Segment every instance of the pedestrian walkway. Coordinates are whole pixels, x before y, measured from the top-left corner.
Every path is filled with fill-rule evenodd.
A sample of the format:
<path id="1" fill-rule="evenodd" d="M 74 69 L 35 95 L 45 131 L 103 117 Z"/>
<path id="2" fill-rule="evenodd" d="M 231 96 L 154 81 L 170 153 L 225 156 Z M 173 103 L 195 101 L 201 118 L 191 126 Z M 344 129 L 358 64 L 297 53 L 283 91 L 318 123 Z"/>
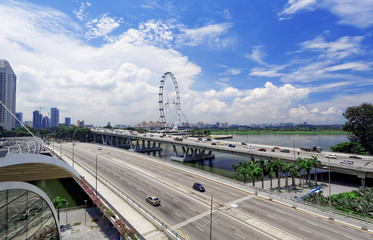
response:
<path id="1" fill-rule="evenodd" d="M 77 240 L 86 239 L 93 240 L 114 239 L 119 236 L 117 231 L 106 217 L 103 217 L 103 214 L 96 207 L 86 208 L 86 212 L 84 208 L 61 210 L 60 213 L 60 222 L 62 239 L 67 240 Z"/>

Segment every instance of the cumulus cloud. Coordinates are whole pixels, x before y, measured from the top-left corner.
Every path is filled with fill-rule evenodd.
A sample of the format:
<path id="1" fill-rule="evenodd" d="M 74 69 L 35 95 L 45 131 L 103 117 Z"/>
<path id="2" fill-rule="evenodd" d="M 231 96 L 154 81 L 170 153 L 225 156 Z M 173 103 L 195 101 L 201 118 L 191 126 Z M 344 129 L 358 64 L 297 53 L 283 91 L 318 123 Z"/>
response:
<path id="1" fill-rule="evenodd" d="M 107 36 L 109 34 L 115 29 L 119 27 L 121 22 L 123 21 L 120 17 L 119 19 L 111 17 L 110 17 L 106 14 L 104 14 L 99 17 L 91 20 L 85 26 L 89 29 L 88 30 L 85 36 L 87 40 L 88 39 L 94 39 L 94 38 Z"/>

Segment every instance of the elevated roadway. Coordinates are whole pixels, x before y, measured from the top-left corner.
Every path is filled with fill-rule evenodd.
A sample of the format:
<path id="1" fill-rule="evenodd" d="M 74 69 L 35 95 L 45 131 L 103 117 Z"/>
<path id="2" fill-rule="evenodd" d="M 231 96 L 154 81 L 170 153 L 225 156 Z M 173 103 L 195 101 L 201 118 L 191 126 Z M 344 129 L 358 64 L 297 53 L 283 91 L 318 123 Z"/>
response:
<path id="1" fill-rule="evenodd" d="M 369 155 L 359 155 L 359 156 L 341 153 L 338 152 L 335 159 L 326 156 L 336 154 L 332 152 L 310 152 L 302 150 L 298 148 L 289 148 L 278 146 L 272 146 L 261 144 L 255 144 L 245 143 L 245 145 L 236 142 L 217 140 L 207 141 L 207 139 L 200 139 L 191 137 L 185 138 L 181 141 L 177 140 L 175 136 L 156 133 L 151 134 L 147 133 L 147 134 L 123 130 L 97 129 L 92 129 L 92 132 L 97 135 L 123 138 L 127 138 L 134 141 L 151 141 L 159 143 L 166 143 L 183 149 L 188 148 L 192 148 L 215 152 L 245 156 L 249 159 L 261 159 L 271 161 L 275 160 L 279 158 L 284 161 L 293 162 L 300 157 L 301 158 L 308 158 L 316 155 L 323 165 L 319 168 L 328 168 L 332 171 L 343 173 L 356 176 L 361 179 L 361 185 L 365 187 L 365 178 L 373 178 L 373 156 Z M 281 149 L 287 149 L 289 152 L 281 152 Z M 275 147 L 281 148 L 273 151 L 271 150 Z M 267 151 L 259 151 L 259 149 L 264 149 Z M 228 147 L 233 145 L 236 147 Z"/>
<path id="2" fill-rule="evenodd" d="M 77 143 L 74 151 L 70 143 L 62 146 L 63 156 L 71 158 L 74 152 L 74 159 L 94 170 L 97 169 L 98 176 L 132 197 L 136 202 L 170 226 L 184 235 L 186 239 L 196 239 L 201 240 L 210 238 L 211 197 L 212 199 L 212 239 L 234 239 L 238 240 L 249 239 L 339 239 L 373 239 L 372 233 L 340 223 L 334 222 L 319 216 L 307 213 L 276 203 L 267 200 L 236 188 L 178 169 L 155 160 L 151 157 L 121 149 L 93 144 Z M 145 199 L 149 195 L 158 196 L 161 200 L 161 205 L 157 207 L 148 204 Z M 206 192 L 198 192 L 191 188 L 194 182 L 202 183 L 206 187 Z M 135 226 L 142 223 L 130 223 Z"/>

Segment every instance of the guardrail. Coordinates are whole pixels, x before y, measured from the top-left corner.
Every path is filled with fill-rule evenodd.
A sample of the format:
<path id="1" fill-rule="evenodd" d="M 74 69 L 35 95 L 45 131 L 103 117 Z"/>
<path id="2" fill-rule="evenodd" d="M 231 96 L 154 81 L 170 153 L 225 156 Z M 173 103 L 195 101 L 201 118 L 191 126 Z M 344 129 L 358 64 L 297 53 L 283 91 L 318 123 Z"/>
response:
<path id="1" fill-rule="evenodd" d="M 139 203 L 128 194 L 124 191 L 117 188 L 111 184 L 105 179 L 99 175 L 97 175 L 98 180 L 115 193 L 132 207 L 141 210 L 137 212 L 139 212 L 148 220 L 154 224 L 157 228 L 161 230 L 170 238 L 176 240 L 189 240 L 189 238 L 178 231 L 174 229 L 169 225 L 156 216 Z M 88 172 L 92 175 L 95 175 L 95 171 L 90 168 L 80 161 L 75 159 L 75 163 L 79 165 Z M 135 230 L 135 235 L 140 239 L 145 239 L 128 221 L 119 214 L 125 222 L 129 227 Z M 109 206 L 117 213 L 118 213 L 112 205 L 100 194 L 99 194 L 105 202 Z M 67 156 L 66 154 L 65 152 L 65 156 Z"/>
<path id="2" fill-rule="evenodd" d="M 354 226 L 357 226 L 364 230 L 371 231 L 373 230 L 373 220 L 344 212 L 339 210 L 333 209 L 330 212 L 328 208 L 319 207 L 315 205 L 303 202 L 294 201 L 287 196 L 281 194 L 274 191 L 270 191 L 262 189 L 257 187 L 253 187 L 247 184 L 233 180 L 211 173 L 180 164 L 176 164 L 172 162 L 168 162 L 164 161 L 144 155 L 132 152 L 128 153 L 134 154 L 139 157 L 145 158 L 149 160 L 158 162 L 198 176 L 212 180 L 247 192 L 270 200 L 275 201 L 294 208 L 315 214 L 319 215 L 325 218 L 336 221 L 347 223 Z"/>

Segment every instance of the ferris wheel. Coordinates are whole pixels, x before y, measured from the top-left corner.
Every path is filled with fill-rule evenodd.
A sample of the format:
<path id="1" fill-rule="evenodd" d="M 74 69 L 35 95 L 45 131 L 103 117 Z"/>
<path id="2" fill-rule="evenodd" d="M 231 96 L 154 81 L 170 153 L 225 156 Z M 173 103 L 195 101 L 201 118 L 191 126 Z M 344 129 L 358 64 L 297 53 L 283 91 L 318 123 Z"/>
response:
<path id="1" fill-rule="evenodd" d="M 178 130 L 178 128 L 180 125 L 180 115 L 181 111 L 180 104 L 180 96 L 178 87 L 176 79 L 171 72 L 166 72 L 162 77 L 159 88 L 159 103 L 160 119 L 163 127 L 166 129 Z M 172 89 L 168 88 L 169 90 L 167 93 L 166 88 L 165 81 L 169 81 L 174 84 Z M 169 114 L 169 110 L 173 110 L 174 114 Z M 172 104 L 174 108 L 172 109 L 168 108 Z M 174 100 L 168 100 L 172 98 Z"/>

